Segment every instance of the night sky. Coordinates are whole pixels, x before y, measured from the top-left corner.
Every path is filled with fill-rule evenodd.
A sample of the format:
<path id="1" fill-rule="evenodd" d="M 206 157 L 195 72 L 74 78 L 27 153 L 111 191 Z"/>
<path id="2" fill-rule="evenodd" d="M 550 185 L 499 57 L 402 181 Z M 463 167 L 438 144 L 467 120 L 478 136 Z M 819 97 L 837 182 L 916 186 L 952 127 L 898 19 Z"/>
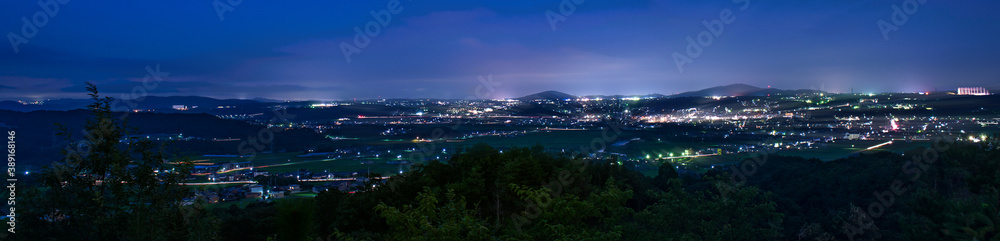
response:
<path id="1" fill-rule="evenodd" d="M 320 99 L 419 98 L 516 97 L 549 89 L 577 95 L 674 93 L 736 83 L 787 89 L 809 88 L 837 92 L 903 91 L 912 92 L 968 86 L 1000 86 L 1000 1 L 970 1 L 910 0 L 860 1 L 771 1 L 749 0 L 669 1 L 575 0 L 491 1 L 400 1 L 392 8 L 388 0 L 356 1 L 274 1 L 182 0 L 166 1 L 132 0 L 83 1 L 49 0 L 58 6 L 41 7 L 35 0 L 0 1 L 0 28 L 6 39 L 0 50 L 0 99 L 86 98 L 83 82 L 89 81 L 116 98 L 133 91 L 165 96 L 194 95 L 224 98 Z M 142 85 L 148 67 L 170 74 Z M 696 42 L 704 30 L 700 54 L 688 55 L 689 37 Z M 355 27 L 364 33 L 367 24 L 375 34 L 357 46 Z M 379 22 L 370 12 L 389 14 L 391 20 Z M 677 55 L 691 60 L 678 69 Z M 706 24 L 721 23 L 722 30 L 706 28 Z M 346 58 L 343 45 L 355 50 Z M 900 9 L 893 21 L 894 5 Z M 881 28 L 896 30 L 884 34 Z M 22 18 L 32 23 L 26 28 Z"/>

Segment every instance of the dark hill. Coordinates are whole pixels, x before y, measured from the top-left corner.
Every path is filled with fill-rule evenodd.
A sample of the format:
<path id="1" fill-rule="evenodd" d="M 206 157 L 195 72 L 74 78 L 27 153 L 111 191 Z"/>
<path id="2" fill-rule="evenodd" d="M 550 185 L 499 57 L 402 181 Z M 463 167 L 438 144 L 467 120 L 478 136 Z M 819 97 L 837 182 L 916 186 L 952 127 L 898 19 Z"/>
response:
<path id="1" fill-rule="evenodd" d="M 801 95 L 823 93 L 827 93 L 822 91 L 806 89 L 792 90 L 787 90 L 771 88 L 761 88 L 744 84 L 730 84 L 732 85 L 721 86 L 695 91 L 686 92 L 674 95 L 673 97 L 701 97 L 724 96 L 757 96 L 780 95 Z"/>
<path id="2" fill-rule="evenodd" d="M 213 138 L 238 138 L 247 141 L 249 136 L 257 139 L 258 133 L 266 127 L 259 125 L 253 125 L 241 120 L 220 119 L 215 116 L 203 113 L 189 114 L 167 113 L 129 113 L 126 118 L 128 126 L 136 128 L 128 134 L 137 135 L 182 134 L 186 137 L 195 137 L 200 140 L 174 143 L 169 146 L 180 148 L 200 152 L 192 154 L 238 154 L 240 141 L 222 142 L 212 141 Z M 58 123 L 63 125 L 75 140 L 83 138 L 82 128 L 85 121 L 92 114 L 87 110 L 18 112 L 0 109 L 0 131 L 16 130 L 19 155 L 23 157 L 26 165 L 36 166 L 59 160 L 62 154 L 59 152 L 68 144 L 63 136 L 59 136 Z M 322 136 L 312 131 L 285 130 L 278 132 L 274 132 L 275 150 L 299 151 L 306 143 L 322 140 Z M 118 118 L 126 113 L 118 112 L 113 115 Z M 199 148 L 186 148 L 192 146 Z"/>
<path id="3" fill-rule="evenodd" d="M 572 95 L 556 91 L 546 91 L 518 98 L 520 100 L 557 100 L 574 99 L 577 97 Z"/>
<path id="4" fill-rule="evenodd" d="M 686 92 L 675 95 L 673 96 L 678 97 L 696 97 L 719 96 L 744 96 L 749 93 L 763 90 L 765 89 L 753 86 L 744 84 L 730 84 L 732 85 L 721 86 L 704 89 L 702 90 Z"/>

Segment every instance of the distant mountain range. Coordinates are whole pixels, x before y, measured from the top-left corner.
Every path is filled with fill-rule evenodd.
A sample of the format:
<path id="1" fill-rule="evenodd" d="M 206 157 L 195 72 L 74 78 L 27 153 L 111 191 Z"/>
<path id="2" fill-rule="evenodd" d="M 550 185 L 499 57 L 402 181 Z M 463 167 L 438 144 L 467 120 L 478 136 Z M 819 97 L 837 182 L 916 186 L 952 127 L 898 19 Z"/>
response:
<path id="1" fill-rule="evenodd" d="M 827 93 L 823 91 L 806 89 L 792 90 L 787 90 L 768 88 L 761 88 L 745 84 L 730 84 L 732 85 L 721 86 L 695 91 L 686 92 L 674 95 L 672 97 L 699 97 L 722 96 L 756 96 L 779 95 L 791 95 L 806 94 Z"/>
<path id="2" fill-rule="evenodd" d="M 751 93 L 764 90 L 765 89 L 753 86 L 744 84 L 730 84 L 732 85 L 720 86 L 694 91 L 685 92 L 673 95 L 673 96 L 677 97 L 714 96 L 742 96 Z"/>
<path id="3" fill-rule="evenodd" d="M 123 100 L 117 99 L 112 104 L 112 109 L 116 111 L 121 111 L 155 109 L 160 112 L 171 110 L 173 106 L 178 105 L 188 106 L 186 108 L 193 108 L 196 106 L 204 110 L 216 109 L 221 106 L 229 106 L 243 108 L 262 108 L 266 107 L 267 103 L 277 101 L 264 99 L 245 100 L 237 99 L 216 99 L 207 97 L 193 96 L 171 96 L 167 97 L 153 96 L 149 96 L 139 100 Z M 27 104 L 23 104 L 16 101 L 0 101 L 0 109 L 19 111 L 52 110 L 59 110 L 63 111 L 68 110 L 84 109 L 93 101 L 89 99 L 56 99 L 45 101 L 43 105 Z"/>
<path id="4" fill-rule="evenodd" d="M 524 101 L 531 100 L 563 100 L 567 99 L 588 98 L 594 99 L 595 98 L 611 99 L 616 98 L 631 97 L 637 95 L 598 95 L 576 96 L 569 94 L 557 91 L 545 91 L 543 92 L 537 93 L 521 97 L 515 99 Z M 659 94 L 653 94 L 643 95 L 640 97 L 666 97 L 665 95 Z"/>
<path id="5" fill-rule="evenodd" d="M 225 114 L 231 110 L 244 113 L 248 109 L 267 110 L 268 106 L 278 103 L 307 106 L 319 101 L 301 101 L 289 102 L 278 100 L 261 98 L 247 99 L 216 99 L 207 97 L 191 96 L 172 96 L 166 97 L 150 96 L 138 101 L 117 101 L 112 108 L 117 111 L 140 110 L 154 109 L 158 112 L 176 112 L 171 108 L 176 105 L 184 105 L 189 109 L 186 113 L 202 113 Z M 599 95 L 577 96 L 557 91 L 546 91 L 524 96 L 516 99 L 521 100 L 559 100 L 583 98 L 617 98 L 633 96 L 646 97 L 702 97 L 725 96 L 757 96 L 780 95 L 793 95 L 827 93 L 823 91 L 806 89 L 792 90 L 787 90 L 772 88 L 762 88 L 745 84 L 733 84 L 670 95 L 655 94 L 639 95 Z M 11 110 L 23 112 L 41 110 L 67 110 L 84 109 L 93 100 L 85 99 L 58 99 L 45 101 L 43 105 L 31 104 L 25 104 L 15 101 L 0 101 L 0 110 Z M 988 87 L 991 92 L 1000 92 L 1000 86 Z"/>
<path id="6" fill-rule="evenodd" d="M 827 93 L 823 91 L 806 89 L 792 90 L 786 90 L 770 88 L 762 88 L 745 84 L 732 84 L 730 85 L 720 86 L 694 91 L 685 92 L 669 96 L 660 94 L 653 94 L 643 95 L 643 97 L 701 97 L 724 96 L 757 96 L 780 95 L 791 95 L 808 94 Z M 547 91 L 533 94 L 518 98 L 518 100 L 555 100 L 574 99 L 579 97 L 557 91 Z M 582 97 L 595 98 L 617 98 L 624 97 L 627 95 L 590 95 Z"/>
<path id="7" fill-rule="evenodd" d="M 516 99 L 521 100 L 559 100 L 572 99 L 576 99 L 577 97 L 572 95 L 561 92 L 555 91 L 546 91 L 538 93 L 529 95 L 522 97 Z"/>

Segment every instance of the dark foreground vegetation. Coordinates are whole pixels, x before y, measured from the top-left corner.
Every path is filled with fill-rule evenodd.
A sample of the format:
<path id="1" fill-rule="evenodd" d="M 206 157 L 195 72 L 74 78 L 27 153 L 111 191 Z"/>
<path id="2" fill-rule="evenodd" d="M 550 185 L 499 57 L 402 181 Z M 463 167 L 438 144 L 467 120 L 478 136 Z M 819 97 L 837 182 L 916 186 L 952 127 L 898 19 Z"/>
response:
<path id="1" fill-rule="evenodd" d="M 433 161 L 355 193 L 325 191 L 313 198 L 292 198 L 212 209 L 201 199 L 190 205 L 179 204 L 186 187 L 176 185 L 189 165 L 166 162 L 160 147 L 144 141 L 118 141 L 130 131 L 110 115 L 107 99 L 99 99 L 94 91 L 93 115 L 86 125 L 85 148 L 67 148 L 65 159 L 44 170 L 34 185 L 18 194 L 17 233 L 8 237 L 17 240 L 1000 240 L 998 190 L 1000 186 L 1000 154 L 995 143 L 965 143 L 940 140 L 934 146 L 902 154 L 884 153 L 862 155 L 828 162 L 762 154 L 729 169 L 717 168 L 702 174 L 679 173 L 669 164 L 662 165 L 655 177 L 648 177 L 619 165 L 616 160 L 551 155 L 539 147 L 499 151 L 488 146 L 474 146 L 444 162 Z"/>

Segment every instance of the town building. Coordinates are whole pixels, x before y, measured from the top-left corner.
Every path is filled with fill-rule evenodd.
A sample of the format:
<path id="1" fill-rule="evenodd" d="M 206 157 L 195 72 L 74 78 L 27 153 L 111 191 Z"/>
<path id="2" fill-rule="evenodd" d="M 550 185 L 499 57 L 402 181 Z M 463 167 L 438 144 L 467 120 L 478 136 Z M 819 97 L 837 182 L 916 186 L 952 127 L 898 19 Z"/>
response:
<path id="1" fill-rule="evenodd" d="M 981 87 L 961 87 L 959 88 L 958 89 L 958 95 L 975 95 L 977 96 L 990 95 L 989 91 L 985 88 Z"/>

